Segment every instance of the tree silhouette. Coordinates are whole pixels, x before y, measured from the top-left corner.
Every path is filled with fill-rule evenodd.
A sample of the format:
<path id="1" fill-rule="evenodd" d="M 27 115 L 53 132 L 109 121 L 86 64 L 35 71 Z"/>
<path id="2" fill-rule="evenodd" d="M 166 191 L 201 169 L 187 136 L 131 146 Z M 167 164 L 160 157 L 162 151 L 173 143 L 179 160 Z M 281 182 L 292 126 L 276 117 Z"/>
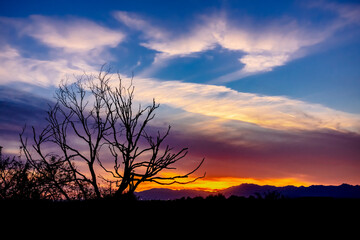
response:
<path id="1" fill-rule="evenodd" d="M 79 192 L 82 198 L 101 197 L 102 195 L 96 168 L 96 163 L 113 178 L 100 177 L 107 182 L 115 183 L 117 187 L 114 195 L 121 196 L 125 193 L 132 194 L 142 182 L 151 182 L 166 185 L 177 183 L 185 184 L 196 180 L 200 177 L 190 181 L 178 181 L 194 173 L 202 164 L 204 159 L 191 171 L 187 174 L 164 177 L 158 174 L 165 169 L 174 169 L 173 164 L 184 158 L 187 154 L 187 148 L 182 148 L 179 152 L 172 153 L 173 149 L 168 145 L 164 147 L 164 141 L 170 132 L 170 125 L 162 135 L 159 130 L 155 135 L 149 129 L 149 122 L 155 118 L 155 110 L 160 107 L 153 98 L 152 104 L 144 107 L 140 104 L 136 107 L 133 106 L 135 88 L 132 79 L 127 87 L 118 73 L 115 82 L 109 68 L 105 71 L 103 66 L 97 75 L 89 75 L 85 74 L 77 78 L 76 82 L 72 84 L 65 82 L 61 83 L 56 93 L 56 104 L 49 107 L 46 120 L 47 124 L 39 133 L 32 127 L 33 142 L 32 147 L 36 153 L 36 158 L 27 145 L 27 139 L 24 135 L 25 128 L 20 135 L 20 139 L 24 154 L 28 162 L 49 182 L 62 194 L 63 198 L 70 199 L 67 189 L 72 184 Z M 75 166 L 75 162 L 86 166 L 87 171 L 81 170 Z M 111 168 L 107 167 L 110 161 L 110 157 L 113 164 Z"/>

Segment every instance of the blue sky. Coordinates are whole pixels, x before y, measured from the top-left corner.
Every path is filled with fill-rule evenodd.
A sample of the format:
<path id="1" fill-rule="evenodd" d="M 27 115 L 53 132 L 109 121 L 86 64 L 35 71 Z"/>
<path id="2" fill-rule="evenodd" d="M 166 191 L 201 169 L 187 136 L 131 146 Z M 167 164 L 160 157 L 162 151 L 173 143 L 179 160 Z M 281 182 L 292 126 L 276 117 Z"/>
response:
<path id="1" fill-rule="evenodd" d="M 358 65 L 360 53 L 359 34 L 359 18 L 347 12 L 355 11 L 350 5 L 356 5 L 356 1 L 336 2 L 319 1 L 315 3 L 304 1 L 215 1 L 136 1 L 104 1 L 100 4 L 96 1 L 73 1 L 69 2 L 65 1 L 12 1 L 2 3 L 1 16 L 25 21 L 31 15 L 40 15 L 58 19 L 65 18 L 87 19 L 103 26 L 126 33 L 127 37 L 117 48 L 111 49 L 113 64 L 125 72 L 133 72 L 138 75 L 151 66 L 157 53 L 168 50 L 161 46 L 155 46 L 158 41 L 143 29 L 119 20 L 116 16 L 118 9 L 138 19 L 147 21 L 153 28 L 171 35 L 166 41 L 172 41 L 179 36 L 185 39 L 195 37 L 194 28 L 204 29 L 209 21 L 225 21 L 229 28 L 236 30 L 245 29 L 249 35 L 249 41 L 260 41 L 254 38 L 269 38 L 270 32 L 276 30 L 279 38 L 286 38 L 286 33 L 295 46 L 289 46 L 278 56 L 280 62 L 268 68 L 259 69 L 246 76 L 235 75 L 231 82 L 217 83 L 241 91 L 270 95 L 282 95 L 317 103 L 337 109 L 356 113 L 360 113 L 360 91 L 359 80 L 360 72 Z M 241 69 L 244 65 L 239 59 L 246 54 L 243 49 L 249 49 L 250 54 L 257 50 L 244 46 L 229 46 L 223 42 L 214 40 L 207 45 L 200 40 L 198 49 L 180 52 L 179 56 L 166 58 L 166 63 L 145 75 L 160 79 L 207 83 L 218 77 L 220 78 Z M 28 55 L 46 58 L 48 49 L 33 39 L 26 36 L 17 37 L 13 29 L 5 29 L 5 39 L 17 44 L 23 51 L 24 56 Z M 150 42 L 153 46 L 145 47 L 141 45 Z M 254 48 L 263 48 L 259 42 Z M 25 44 L 32 49 L 24 49 Z M 269 46 L 277 51 L 276 46 Z"/>
<path id="2" fill-rule="evenodd" d="M 330 142 L 335 138 L 342 142 L 338 151 L 346 155 L 344 170 L 334 182 L 341 181 L 350 169 L 358 169 L 360 165 L 354 146 L 359 143 L 360 124 L 360 4 L 356 1 L 141 1 L 23 1 L 13 0 L 0 2 L 0 72 L 1 108 L 6 115 L 1 116 L 0 145 L 8 145 L 9 154 L 16 152 L 16 138 L 22 122 L 38 124 L 24 109 L 34 108 L 37 118 L 42 115 L 40 110 L 46 109 L 44 102 L 53 100 L 54 91 L 61 80 L 85 72 L 92 73 L 98 71 L 102 64 L 107 63 L 127 78 L 134 72 L 139 101 L 148 102 L 154 97 L 162 104 L 157 124 L 171 123 L 179 138 L 188 139 L 190 134 L 194 140 L 201 137 L 211 138 L 225 149 L 249 146 L 248 159 L 263 159 L 253 165 L 258 167 L 265 157 L 265 147 L 261 147 L 263 155 L 250 151 L 253 146 L 267 146 L 271 149 L 290 138 L 297 143 L 301 142 L 309 152 L 302 159 L 328 158 L 335 162 L 341 160 L 326 155 L 322 148 L 316 153 L 304 142 L 313 141 L 314 131 Z M 275 171 L 269 178 L 296 176 L 305 182 L 327 182 L 335 173 L 332 167 L 327 176 L 312 177 L 310 159 L 303 162 L 306 170 L 298 172 L 293 165 L 294 161 L 281 163 L 285 166 L 283 172 Z M 210 175 L 220 177 L 265 178 L 264 171 L 255 171 L 247 164 L 248 171 L 223 172 L 224 176 Z M 245 168 L 245 156 L 235 154 L 230 162 Z M 197 155 L 207 155 L 206 144 L 194 148 Z M 209 153 L 208 168 L 213 169 L 217 162 L 214 154 Z M 269 162 L 276 162 L 289 156 L 281 154 L 276 157 L 269 157 Z M 348 182 L 360 182 L 359 177 L 352 177 Z M 263 132 L 267 132 L 267 137 L 260 137 Z M 352 138 L 346 140 L 337 134 Z M 26 102 L 26 96 L 34 100 Z M 11 115 L 13 111 L 16 121 Z"/>

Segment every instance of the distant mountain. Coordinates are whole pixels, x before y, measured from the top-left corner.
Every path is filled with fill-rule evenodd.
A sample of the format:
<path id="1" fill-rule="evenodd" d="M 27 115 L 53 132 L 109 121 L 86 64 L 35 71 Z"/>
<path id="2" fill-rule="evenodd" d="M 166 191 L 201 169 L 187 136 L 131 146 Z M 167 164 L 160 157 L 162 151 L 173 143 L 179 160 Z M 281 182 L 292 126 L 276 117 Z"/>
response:
<path id="1" fill-rule="evenodd" d="M 192 197 L 190 198 L 199 197 L 205 197 L 209 195 L 210 195 L 210 193 L 205 191 L 189 190 L 174 190 L 163 188 L 156 188 L 148 190 L 147 190 L 135 193 L 142 200 L 170 200 L 179 199 L 183 197 Z"/>
<path id="2" fill-rule="evenodd" d="M 232 195 L 248 197 L 257 193 L 264 194 L 275 191 L 279 193 L 283 196 L 288 198 L 309 197 L 322 197 L 345 198 L 360 198 L 360 186 L 356 185 L 356 186 L 345 184 L 338 186 L 332 186 L 314 185 L 307 187 L 298 187 L 292 186 L 278 187 L 266 185 L 265 186 L 261 186 L 253 184 L 240 184 L 242 185 L 231 187 L 219 192 L 228 197 Z"/>
<path id="3" fill-rule="evenodd" d="M 141 200 L 172 200 L 184 197 L 205 197 L 211 194 L 215 194 L 220 193 L 228 197 L 232 195 L 245 197 L 254 196 L 258 194 L 264 195 L 275 191 L 283 196 L 288 198 L 311 197 L 321 197 L 344 198 L 360 198 L 360 185 L 353 186 L 348 184 L 344 184 L 337 186 L 332 186 L 314 185 L 307 187 L 297 187 L 293 186 L 277 187 L 268 185 L 262 186 L 254 184 L 241 184 L 241 185 L 232 187 L 213 193 L 204 191 L 188 190 L 174 190 L 162 188 L 157 188 L 135 193 Z"/>

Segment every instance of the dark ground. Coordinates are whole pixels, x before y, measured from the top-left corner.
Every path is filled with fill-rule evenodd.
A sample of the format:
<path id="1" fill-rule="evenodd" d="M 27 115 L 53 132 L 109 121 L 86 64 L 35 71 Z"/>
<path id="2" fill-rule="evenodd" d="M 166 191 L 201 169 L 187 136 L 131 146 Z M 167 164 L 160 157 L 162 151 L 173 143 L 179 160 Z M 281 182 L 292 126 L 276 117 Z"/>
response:
<path id="1" fill-rule="evenodd" d="M 134 234 L 140 238 L 151 236 L 157 237 L 162 236 L 168 236 L 167 239 L 180 238 L 202 236 L 211 236 L 215 234 L 222 239 L 236 238 L 257 239 L 264 238 L 279 239 L 324 239 L 328 237 L 343 239 L 351 239 L 359 235 L 360 217 L 360 199 L 311 198 L 283 199 L 270 200 L 260 199 L 238 198 L 220 198 L 206 199 L 199 198 L 168 201 L 149 201 L 99 200 L 63 202 L 37 201 L 0 201 L 1 223 L 1 229 L 16 229 L 20 226 L 28 233 L 36 235 L 47 229 L 54 231 L 53 237 L 71 230 L 87 236 L 94 234 L 107 234 L 117 232 Z"/>
<path id="2" fill-rule="evenodd" d="M 226 199 L 213 197 L 213 199 L 192 198 L 166 201 L 137 201 L 115 200 L 97 200 L 62 202 L 23 200 L 22 201 L 4 200 L 0 201 L 0 209 L 3 216 L 5 215 L 9 218 L 24 214 L 46 215 L 57 214 L 77 214 L 92 215 L 92 213 L 104 213 L 124 215 L 138 217 L 145 216 L 148 218 L 156 218 L 176 216 L 181 217 L 194 216 L 209 217 L 215 215 L 228 218 L 233 217 L 237 218 L 241 216 L 254 217 L 274 218 L 313 217 L 338 217 L 349 218 L 354 217 L 360 220 L 360 199 L 313 198 L 282 199 L 272 200 L 244 198 L 239 197 Z"/>

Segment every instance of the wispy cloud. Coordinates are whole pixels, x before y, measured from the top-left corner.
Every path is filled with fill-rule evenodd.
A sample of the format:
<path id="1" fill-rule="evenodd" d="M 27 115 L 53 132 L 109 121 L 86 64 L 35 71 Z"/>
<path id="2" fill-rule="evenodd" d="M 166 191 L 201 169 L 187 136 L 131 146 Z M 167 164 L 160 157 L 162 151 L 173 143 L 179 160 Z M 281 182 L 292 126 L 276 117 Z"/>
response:
<path id="1" fill-rule="evenodd" d="M 206 126 L 212 126 L 213 129 L 217 129 L 214 123 L 220 126 L 225 122 L 233 120 L 255 124 L 266 128 L 279 129 L 290 129 L 311 130 L 325 128 L 341 131 L 350 131 L 360 133 L 360 116 L 331 109 L 318 104 L 314 104 L 279 96 L 265 96 L 257 94 L 239 92 L 226 87 L 206 84 L 187 83 L 178 81 L 161 81 L 154 79 L 136 78 L 135 83 L 138 97 L 140 101 L 151 101 L 154 96 L 161 103 L 184 111 L 188 113 L 198 114 L 202 116 L 215 117 L 214 122 L 208 122 Z M 82 74 L 82 70 L 79 67 L 69 66 L 67 60 L 54 60 L 50 61 L 31 59 L 20 56 L 16 50 L 9 47 L 0 54 L 0 59 L 3 64 L 0 67 L 0 78 L 2 84 L 13 82 L 22 82 L 44 86 L 56 86 L 65 75 L 74 74 Z M 95 73 L 97 69 L 83 61 L 86 71 Z"/>
<path id="2" fill-rule="evenodd" d="M 328 33 L 320 31 L 319 32 L 301 27 L 294 21 L 287 22 L 279 21 L 275 21 L 259 28 L 246 28 L 236 27 L 229 24 L 223 36 L 219 41 L 219 44 L 223 47 L 230 50 L 243 52 L 245 54 L 238 59 L 244 65 L 242 69 L 216 79 L 215 82 L 229 82 L 252 74 L 270 71 L 276 67 L 281 66 L 303 54 L 299 52 L 306 47 L 319 43 L 324 40 Z"/>
<path id="3" fill-rule="evenodd" d="M 266 128 L 277 129 L 295 129 L 302 130 L 331 129 L 338 131 L 360 132 L 359 124 L 360 120 L 359 115 L 334 110 L 317 104 L 313 104 L 285 97 L 269 96 L 239 92 L 226 87 L 207 84 L 199 84 L 174 81 L 159 81 L 155 79 L 141 78 L 135 80 L 140 100 L 149 101 L 154 97 L 162 103 L 185 112 L 213 118 L 206 126 L 223 126 L 231 121 L 236 121 L 253 124 Z M 86 24 L 96 37 L 84 43 L 86 49 L 113 47 L 123 39 L 123 35 L 90 22 L 81 20 L 65 26 L 63 22 L 37 16 L 31 20 L 32 24 L 20 23 L 24 34 L 28 34 L 57 52 L 55 56 L 48 59 L 35 59 L 22 56 L 19 50 L 8 44 L 3 46 L 0 55 L 1 62 L 0 71 L 1 84 L 17 81 L 46 86 L 56 86 L 65 74 L 78 74 L 84 71 L 95 72 L 99 69 L 92 63 L 92 59 L 86 55 L 74 53 L 79 49 L 76 41 L 90 36 L 75 33 L 77 28 Z M 282 65 L 303 46 L 314 44 L 322 39 L 322 35 L 309 35 L 295 27 L 287 26 L 287 31 L 275 24 L 271 31 L 252 32 L 238 29 L 229 24 L 225 17 L 220 17 L 205 21 L 192 28 L 197 30 L 181 37 L 173 43 L 169 40 L 168 50 L 163 46 L 159 47 L 160 54 L 174 56 L 190 54 L 212 48 L 214 44 L 219 44 L 225 48 L 246 52 L 240 59 L 245 66 L 239 71 L 249 73 L 261 71 L 269 71 L 275 66 Z M 116 16 L 130 26 L 134 25 L 143 31 L 150 28 L 147 45 L 171 38 L 171 34 L 163 33 L 157 28 L 148 26 L 148 22 L 144 21 L 126 13 L 122 12 Z M 188 38 L 195 43 L 187 47 Z M 64 31 L 68 34 L 57 35 L 57 31 Z M 97 36 L 102 33 L 104 39 L 99 40 Z M 59 38 L 59 43 L 51 38 Z M 96 55 L 98 61 L 102 54 Z M 73 38 L 75 43 L 70 43 Z M 68 41 L 60 41 L 66 38 Z M 244 41 L 236 41 L 240 38 Z M 33 28 L 33 32 L 28 31 Z"/>
<path id="4" fill-rule="evenodd" d="M 159 28 L 154 26 L 148 21 L 147 21 L 141 17 L 137 14 L 123 11 L 117 11 L 113 13 L 113 15 L 116 19 L 120 21 L 129 27 L 133 28 L 134 29 L 139 30 L 144 32 L 146 38 L 151 39 L 162 39 L 168 37 L 165 31 Z"/>
<path id="5" fill-rule="evenodd" d="M 211 129 L 221 129 L 221 125 L 225 125 L 232 121 L 236 121 L 253 124 L 266 128 L 284 130 L 309 130 L 330 129 L 343 132 L 353 132 L 360 133 L 360 115 L 356 114 L 352 114 L 328 108 L 319 104 L 314 104 L 301 101 L 280 96 L 267 96 L 256 94 L 239 92 L 223 86 L 217 86 L 205 84 L 186 83 L 177 81 L 160 81 L 152 79 L 136 79 L 135 83 L 137 87 L 137 96 L 144 101 L 150 101 L 154 97 L 163 104 L 191 113 L 213 118 L 209 121 L 207 127 L 218 123 L 218 128 L 212 126 Z"/>
<path id="6" fill-rule="evenodd" d="M 356 4 L 343 4 L 324 2 L 315 2 L 305 6 L 320 8 L 325 11 L 331 11 L 337 14 L 332 19 L 328 19 L 327 23 L 321 27 L 311 23 L 299 23 L 296 19 L 286 18 L 273 19 L 264 23 L 260 24 L 254 20 L 236 21 L 227 16 L 225 11 L 216 14 L 200 15 L 193 21 L 192 26 L 186 26 L 177 29 L 158 27 L 149 18 L 145 20 L 142 16 L 125 12 L 115 12 L 114 16 L 128 27 L 142 32 L 144 37 L 141 45 L 157 52 L 153 64 L 146 73 L 151 73 L 166 65 L 167 60 L 174 58 L 189 56 L 211 50 L 218 46 L 225 49 L 239 53 L 239 69 L 210 81 L 212 83 L 221 83 L 233 81 L 250 75 L 272 71 L 276 67 L 282 66 L 293 60 L 308 54 L 310 47 L 323 42 L 344 26 L 359 23 L 360 6 Z"/>
<path id="7" fill-rule="evenodd" d="M 61 19 L 37 15 L 34 15 L 24 19 L 8 18 L 0 18 L 0 24 L 5 28 L 16 29 L 18 34 L 17 38 L 27 37 L 31 37 L 45 48 L 40 49 L 43 53 L 41 58 L 31 57 L 24 57 L 21 47 L 12 45 L 12 43 L 5 40 L 3 45 L 0 48 L 0 83 L 9 83 L 18 81 L 37 85 L 48 86 L 57 85 L 61 79 L 65 78 L 65 75 L 80 74 L 84 71 L 91 71 L 99 67 L 93 67 L 104 63 L 112 59 L 112 55 L 108 53 L 108 49 L 115 47 L 125 39 L 125 34 L 120 31 L 107 28 L 96 23 L 85 19 L 70 17 Z"/>
<path id="8" fill-rule="evenodd" d="M 0 60 L 2 64 L 0 66 L 0 84 L 8 84 L 16 82 L 20 82 L 42 86 L 56 86 L 65 76 L 70 74 L 81 74 L 84 69 L 92 69 L 84 60 L 76 59 L 79 61 L 72 61 L 71 58 L 64 58 L 47 60 L 43 60 L 23 57 L 17 49 L 8 45 L 1 47 L 0 56 Z"/>
<path id="9" fill-rule="evenodd" d="M 334 26 L 338 28 L 339 27 L 350 24 L 355 24 L 359 25 L 360 23 L 360 5 L 357 3 L 339 3 L 327 1 L 313 1 L 306 4 L 310 8 L 316 8 L 321 9 L 325 11 L 330 11 L 336 13 L 338 17 L 335 21 Z"/>
<path id="10" fill-rule="evenodd" d="M 42 127 L 46 124 L 45 121 L 47 106 L 51 101 L 47 99 L 39 97 L 31 93 L 14 88 L 6 87 L 0 85 L 0 146 L 6 147 L 4 148 L 5 154 L 19 155 L 19 134 L 22 130 L 25 124 L 38 127 Z"/>
<path id="11" fill-rule="evenodd" d="M 114 14 L 119 21 L 134 29 L 142 31 L 145 35 L 147 39 L 141 45 L 159 52 L 154 62 L 156 64 L 162 59 L 187 56 L 213 49 L 218 46 L 228 50 L 239 52 L 239 62 L 244 65 L 239 64 L 239 71 L 234 72 L 215 80 L 215 82 L 225 82 L 232 81 L 245 76 L 261 72 L 271 71 L 274 67 L 281 66 L 300 55 L 299 51 L 306 47 L 316 44 L 324 40 L 328 33 L 325 31 L 316 31 L 303 28 L 297 25 L 296 21 L 285 22 L 279 21 L 274 21 L 260 28 L 257 28 L 232 22 L 223 14 L 207 17 L 199 17 L 194 26 L 185 32 L 173 31 L 157 28 L 144 21 L 140 16 L 121 12 Z"/>
<path id="12" fill-rule="evenodd" d="M 61 48 L 67 52 L 85 52 L 104 47 L 116 47 L 125 37 L 125 35 L 119 31 L 115 31 L 102 26 L 88 20 L 75 18 L 63 19 L 59 19 L 36 15 L 32 15 L 27 21 L 24 21 L 21 32 L 35 38 L 36 39 L 50 47 L 57 48 Z"/>
<path id="13" fill-rule="evenodd" d="M 189 155 L 191 160 L 207 156 L 206 167 L 209 176 L 258 177 L 259 179 L 279 177 L 287 178 L 292 176 L 313 182 L 323 175 L 328 179 L 332 174 L 345 179 L 349 173 L 357 177 L 358 165 L 354 163 L 358 154 L 357 146 L 359 142 L 360 126 L 360 115 L 343 112 L 320 105 L 280 96 L 269 96 L 241 92 L 222 86 L 171 81 L 134 77 L 135 98 L 141 102 L 151 102 L 153 97 L 162 104 L 153 123 L 157 127 L 163 127 L 170 123 L 174 132 L 168 140 L 175 146 L 189 146 L 191 151 Z M 205 22 L 205 18 L 187 32 L 176 37 L 175 33 L 150 25 L 148 21 L 136 19 L 139 16 L 122 13 L 120 17 L 126 24 L 144 32 L 144 45 L 157 51 L 158 63 L 167 59 L 196 54 L 220 46 L 226 49 L 239 52 L 239 71 L 232 74 L 252 74 L 263 71 L 268 71 L 289 61 L 298 55 L 303 47 L 310 46 L 322 40 L 326 35 L 313 35 L 294 25 L 281 26 L 274 23 L 271 27 L 266 26 L 261 32 L 236 26 L 224 17 L 219 17 Z M 108 60 L 111 55 L 105 54 L 107 48 L 111 48 L 122 42 L 124 36 L 116 35 L 114 31 L 93 23 L 80 21 L 72 26 L 66 26 L 69 22 L 46 18 L 47 23 L 40 23 L 36 18 L 28 23 L 21 21 L 17 29 L 22 29 L 22 34 L 29 36 L 50 49 L 50 53 L 43 59 L 26 57 L 19 48 L 9 43 L 2 44 L 0 54 L 0 84 L 8 84 L 18 82 L 49 87 L 56 86 L 64 75 L 80 74 L 84 71 L 90 73 L 98 71 L 98 67 L 93 64 L 95 58 L 98 61 Z M 22 103 L 16 104 L 3 115 L 2 122 L 11 122 L 12 109 L 18 114 L 25 110 L 36 113 L 29 116 L 39 123 L 38 119 L 42 118 L 40 104 L 45 101 L 41 99 L 34 104 Z M 11 143 L 11 150 L 16 153 L 19 139 L 7 137 L 18 130 L 18 121 L 13 124 L 2 124 L 3 145 Z M 77 44 L 87 35 L 77 35 L 75 26 L 84 26 L 93 27 L 92 34 L 101 33 L 105 35 L 103 40 L 93 39 L 85 42 L 83 48 Z M 190 161 L 179 168 L 189 169 L 194 162 Z M 311 178 L 312 174 L 320 177 L 315 180 Z M 325 168 L 324 173 L 313 173 Z M 338 173 L 338 169 L 344 169 L 343 173 Z M 10 105 L 2 105 L 3 109 Z M 44 31 L 47 26 L 50 31 Z"/>
<path id="14" fill-rule="evenodd" d="M 208 26 L 197 24 L 187 33 L 182 33 L 178 31 L 173 31 L 155 26 L 148 21 L 145 21 L 142 16 L 136 14 L 124 12 L 115 12 L 114 15 L 117 19 L 129 27 L 140 31 L 144 34 L 146 41 L 142 42 L 141 45 L 159 52 L 161 56 L 165 57 L 180 56 L 184 56 L 198 52 L 204 51 L 215 47 L 216 41 L 213 34 L 212 26 Z"/>

